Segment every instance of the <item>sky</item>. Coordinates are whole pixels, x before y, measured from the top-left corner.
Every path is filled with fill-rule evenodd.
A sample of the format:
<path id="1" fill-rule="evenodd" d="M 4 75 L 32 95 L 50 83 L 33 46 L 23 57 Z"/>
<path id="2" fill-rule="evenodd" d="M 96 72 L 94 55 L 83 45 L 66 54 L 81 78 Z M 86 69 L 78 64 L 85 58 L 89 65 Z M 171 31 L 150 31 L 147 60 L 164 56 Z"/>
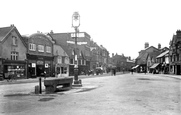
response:
<path id="1" fill-rule="evenodd" d="M 45 33 L 50 32 L 52 29 L 54 33 L 74 32 L 74 29 L 70 26 L 72 26 L 72 16 L 74 12 L 79 12 L 80 16 L 80 23 L 79 32 L 87 32 L 91 37 L 98 45 L 103 45 L 109 52 L 111 56 L 112 53 L 123 54 L 126 56 L 131 56 L 132 60 L 138 57 L 138 52 L 144 49 L 145 42 L 148 42 L 150 46 L 158 47 L 158 43 L 160 43 L 162 47 L 169 47 L 169 43 L 173 36 L 177 30 L 181 29 L 181 0 L 0 0 L 0 10 L 1 14 L 0 21 L 0 27 L 6 27 L 14 24 L 17 28 L 21 35 L 30 35 L 35 33 L 38 31 Z"/>

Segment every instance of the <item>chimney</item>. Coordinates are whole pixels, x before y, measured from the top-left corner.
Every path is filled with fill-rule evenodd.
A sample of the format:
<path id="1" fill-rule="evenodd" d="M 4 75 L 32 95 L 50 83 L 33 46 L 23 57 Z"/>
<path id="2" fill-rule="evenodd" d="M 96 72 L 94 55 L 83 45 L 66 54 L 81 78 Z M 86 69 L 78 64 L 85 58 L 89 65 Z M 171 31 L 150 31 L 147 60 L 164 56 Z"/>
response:
<path id="1" fill-rule="evenodd" d="M 148 46 L 149 48 L 149 43 L 147 42 L 145 42 L 145 50 Z"/>
<path id="2" fill-rule="evenodd" d="M 161 49 L 161 44 L 159 42 L 158 47 L 158 49 Z"/>
<path id="3" fill-rule="evenodd" d="M 14 24 L 9 25 L 12 27 L 14 27 Z"/>
<path id="4" fill-rule="evenodd" d="M 52 29 L 50 32 L 50 34 L 53 34 L 54 33 Z"/>
<path id="5" fill-rule="evenodd" d="M 181 30 L 177 30 L 177 32 L 176 30 L 177 38 L 181 38 Z"/>
<path id="6" fill-rule="evenodd" d="M 114 57 L 114 53 L 112 53 L 112 57 Z"/>

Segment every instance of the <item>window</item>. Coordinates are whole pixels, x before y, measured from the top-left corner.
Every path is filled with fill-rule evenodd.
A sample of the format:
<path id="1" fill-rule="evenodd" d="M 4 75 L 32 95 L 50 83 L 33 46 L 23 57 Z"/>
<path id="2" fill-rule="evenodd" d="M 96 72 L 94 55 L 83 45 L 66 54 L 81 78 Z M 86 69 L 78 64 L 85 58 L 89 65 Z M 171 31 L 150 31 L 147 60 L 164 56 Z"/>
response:
<path id="1" fill-rule="evenodd" d="M 62 63 L 65 63 L 65 57 L 62 57 Z"/>
<path id="2" fill-rule="evenodd" d="M 82 65 L 84 65 L 84 60 L 82 60 Z"/>
<path id="3" fill-rule="evenodd" d="M 74 50 L 72 50 L 72 55 L 74 55 Z"/>
<path id="4" fill-rule="evenodd" d="M 78 60 L 78 65 L 81 65 L 81 60 Z"/>
<path id="5" fill-rule="evenodd" d="M 17 45 L 17 37 L 13 36 L 12 35 L 13 45 Z"/>
<path id="6" fill-rule="evenodd" d="M 36 51 L 36 45 L 32 43 L 29 43 L 29 50 L 34 51 Z"/>
<path id="7" fill-rule="evenodd" d="M 51 53 L 51 47 L 50 46 L 46 46 L 46 51 L 47 53 Z"/>
<path id="8" fill-rule="evenodd" d="M 70 59 L 70 64 L 74 64 L 74 60 L 72 59 Z"/>
<path id="9" fill-rule="evenodd" d="M 84 60 L 84 64 L 86 65 L 86 60 Z"/>
<path id="10" fill-rule="evenodd" d="M 57 61 L 60 65 L 61 61 L 61 57 L 60 56 L 57 60 Z"/>
<path id="11" fill-rule="evenodd" d="M 18 52 L 13 51 L 12 53 L 11 51 L 11 60 L 18 60 Z"/>
<path id="12" fill-rule="evenodd" d="M 40 52 L 44 52 L 44 46 L 42 45 L 38 45 L 38 51 Z"/>
<path id="13" fill-rule="evenodd" d="M 66 74 L 67 72 L 67 67 L 61 67 L 61 74 Z"/>

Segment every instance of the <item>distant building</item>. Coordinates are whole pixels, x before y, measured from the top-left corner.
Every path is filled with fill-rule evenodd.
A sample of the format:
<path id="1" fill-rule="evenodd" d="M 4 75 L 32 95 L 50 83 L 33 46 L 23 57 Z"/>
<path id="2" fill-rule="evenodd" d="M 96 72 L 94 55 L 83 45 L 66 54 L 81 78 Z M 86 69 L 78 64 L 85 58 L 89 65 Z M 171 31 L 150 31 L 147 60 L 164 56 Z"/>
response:
<path id="1" fill-rule="evenodd" d="M 172 74 L 181 75 L 181 31 L 179 30 L 177 30 L 176 33 L 176 35 L 173 35 L 173 37 L 171 41 L 170 40 L 170 45 L 169 50 L 170 48 L 169 56 L 170 62 L 169 60 L 170 64 L 170 73 Z"/>
<path id="2" fill-rule="evenodd" d="M 135 62 L 137 66 L 136 66 L 137 68 L 137 72 L 143 72 L 148 71 L 151 66 L 156 62 L 156 56 L 158 56 L 161 52 L 161 50 L 157 48 L 156 48 L 153 46 L 149 46 L 149 44 L 147 43 L 145 43 L 145 49 L 140 51 L 139 54 L 140 55 L 136 58 L 136 62 Z M 159 43 L 158 47 L 160 48 L 161 46 Z"/>

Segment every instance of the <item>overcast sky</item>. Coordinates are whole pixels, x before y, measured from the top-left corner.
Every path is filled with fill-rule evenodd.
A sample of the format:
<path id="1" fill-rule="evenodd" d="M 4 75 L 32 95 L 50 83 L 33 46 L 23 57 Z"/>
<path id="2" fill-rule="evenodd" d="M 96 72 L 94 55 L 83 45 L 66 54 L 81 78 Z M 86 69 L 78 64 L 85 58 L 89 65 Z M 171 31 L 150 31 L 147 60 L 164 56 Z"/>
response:
<path id="1" fill-rule="evenodd" d="M 178 29 L 181 29 L 181 0 L 0 0 L 0 27 L 5 27 L 14 24 L 22 35 L 32 34 L 38 31 L 43 32 L 50 32 L 52 29 L 55 33 L 70 32 L 74 32 L 74 28 L 71 28 L 71 24 L 72 16 L 73 12 L 78 11 L 81 17 L 80 18 L 81 24 L 79 28 L 80 31 L 86 32 L 90 35 L 92 39 L 100 45 L 102 45 L 111 53 L 115 53 L 122 54 L 122 53 L 126 56 L 131 56 L 132 58 L 136 58 L 140 50 L 144 49 L 144 43 L 149 42 L 150 46 L 157 46 L 160 42 L 162 47 L 169 46 L 169 42 Z"/>

